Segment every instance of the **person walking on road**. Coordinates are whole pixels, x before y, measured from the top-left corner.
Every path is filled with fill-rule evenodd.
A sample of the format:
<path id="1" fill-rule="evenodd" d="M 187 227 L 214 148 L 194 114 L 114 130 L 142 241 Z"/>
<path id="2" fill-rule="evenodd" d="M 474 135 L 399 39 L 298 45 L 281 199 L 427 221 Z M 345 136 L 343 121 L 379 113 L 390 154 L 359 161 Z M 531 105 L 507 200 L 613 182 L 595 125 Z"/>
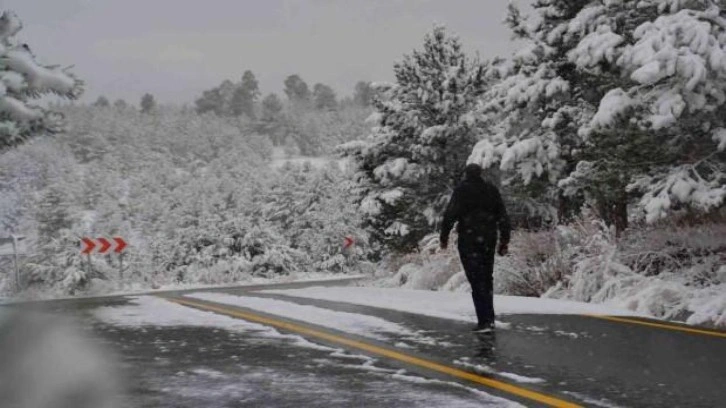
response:
<path id="1" fill-rule="evenodd" d="M 501 257 L 507 254 L 511 231 L 511 226 L 503 200 L 497 187 L 482 178 L 482 167 L 476 164 L 466 165 L 464 179 L 455 189 L 444 213 L 439 245 L 445 250 L 448 246 L 449 233 L 457 222 L 458 246 L 460 258 L 467 278 L 471 286 L 473 300 L 478 322 L 475 331 L 493 331 L 495 318 L 493 303 L 493 272 L 495 249 Z M 498 233 L 499 233 L 499 246 L 497 250 Z"/>

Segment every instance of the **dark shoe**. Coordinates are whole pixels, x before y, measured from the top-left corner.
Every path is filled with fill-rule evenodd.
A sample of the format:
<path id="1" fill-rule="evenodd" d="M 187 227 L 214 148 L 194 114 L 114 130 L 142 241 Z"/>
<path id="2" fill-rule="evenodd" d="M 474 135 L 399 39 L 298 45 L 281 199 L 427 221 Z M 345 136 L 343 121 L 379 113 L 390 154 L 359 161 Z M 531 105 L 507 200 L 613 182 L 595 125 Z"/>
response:
<path id="1" fill-rule="evenodd" d="M 478 333 L 490 333 L 494 332 L 495 327 L 494 323 L 487 323 L 483 324 L 479 324 L 471 331 Z"/>

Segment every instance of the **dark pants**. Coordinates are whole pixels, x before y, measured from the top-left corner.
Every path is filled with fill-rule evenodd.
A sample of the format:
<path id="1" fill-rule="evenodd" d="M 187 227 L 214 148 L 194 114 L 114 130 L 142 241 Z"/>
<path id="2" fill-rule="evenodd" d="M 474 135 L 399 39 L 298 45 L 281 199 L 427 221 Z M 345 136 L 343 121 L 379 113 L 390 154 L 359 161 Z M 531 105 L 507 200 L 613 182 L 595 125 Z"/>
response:
<path id="1" fill-rule="evenodd" d="M 495 317 L 493 303 L 493 273 L 496 238 L 488 238 L 481 242 L 465 240 L 460 239 L 458 247 L 461 261 L 464 268 L 465 274 L 471 286 L 474 305 L 479 325 L 488 325 L 494 323 Z"/>

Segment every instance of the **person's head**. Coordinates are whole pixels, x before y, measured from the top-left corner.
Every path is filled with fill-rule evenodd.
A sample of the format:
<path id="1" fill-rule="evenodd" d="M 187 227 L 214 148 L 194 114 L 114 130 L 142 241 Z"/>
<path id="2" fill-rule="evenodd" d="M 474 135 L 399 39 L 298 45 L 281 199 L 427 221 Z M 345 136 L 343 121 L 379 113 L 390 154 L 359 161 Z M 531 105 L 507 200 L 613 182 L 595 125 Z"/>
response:
<path id="1" fill-rule="evenodd" d="M 464 171 L 465 179 L 470 180 L 477 179 L 481 179 L 483 170 L 481 166 L 475 163 L 471 163 L 466 166 Z"/>

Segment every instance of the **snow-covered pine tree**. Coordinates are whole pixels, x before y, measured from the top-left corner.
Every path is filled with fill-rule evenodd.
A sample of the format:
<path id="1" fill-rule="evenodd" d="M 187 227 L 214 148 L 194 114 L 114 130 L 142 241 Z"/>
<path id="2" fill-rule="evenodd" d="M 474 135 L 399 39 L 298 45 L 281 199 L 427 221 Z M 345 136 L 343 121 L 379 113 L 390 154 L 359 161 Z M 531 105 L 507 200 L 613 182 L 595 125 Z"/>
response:
<path id="1" fill-rule="evenodd" d="M 487 167 L 498 163 L 503 170 L 512 170 L 525 183 L 543 177 L 569 195 L 584 192 L 597 201 L 602 216 L 622 230 L 627 224 L 628 194 L 637 197 L 647 220 L 653 221 L 664 217 L 670 208 L 680 205 L 706 210 L 722 205 L 726 192 L 726 161 L 724 155 L 726 148 L 726 20 L 719 2 L 712 0 L 537 0 L 534 5 L 536 17 L 530 25 L 512 7 L 508 20 L 515 34 L 528 44 L 512 60 L 498 66 L 503 79 L 485 97 L 485 111 L 499 120 L 490 137 L 478 143 L 470 159 Z"/>
<path id="2" fill-rule="evenodd" d="M 212 89 L 203 91 L 202 96 L 195 100 L 195 111 L 199 114 L 203 114 L 208 112 L 212 112 L 219 116 L 223 116 L 224 108 L 225 103 L 220 92 L 219 86 Z"/>
<path id="3" fill-rule="evenodd" d="M 334 90 L 330 86 L 320 83 L 316 83 L 313 88 L 313 100 L 315 108 L 321 110 L 334 110 L 337 108 L 338 104 Z"/>
<path id="4" fill-rule="evenodd" d="M 309 266 L 316 270 L 329 270 L 340 271 L 346 263 L 341 251 L 341 244 L 345 236 L 355 236 L 358 243 L 365 242 L 366 234 L 360 230 L 360 216 L 348 193 L 350 175 L 341 169 L 338 163 L 331 162 L 324 168 L 318 169 L 307 163 L 300 165 L 289 164 L 276 172 L 267 186 L 265 194 L 255 196 L 253 207 L 255 211 L 253 218 L 266 222 L 283 236 L 290 247 L 307 255 Z"/>
<path id="5" fill-rule="evenodd" d="M 220 96 L 222 101 L 222 105 L 221 110 L 217 115 L 224 116 L 233 116 L 232 102 L 235 92 L 238 87 L 238 85 L 234 83 L 230 80 L 227 79 L 222 82 L 218 88 Z"/>
<path id="6" fill-rule="evenodd" d="M 101 108 L 106 108 L 110 106 L 110 104 L 109 99 L 102 95 L 97 98 L 97 100 L 91 105 L 93 106 Z"/>
<path id="7" fill-rule="evenodd" d="M 284 82 L 284 91 L 290 101 L 294 104 L 303 106 L 310 102 L 311 94 L 308 85 L 299 75 L 294 74 L 287 77 Z"/>
<path id="8" fill-rule="evenodd" d="M 15 36 L 22 28 L 22 23 L 14 13 L 5 11 L 0 18 L 0 148 L 17 145 L 33 136 L 58 132 L 62 127 L 62 115 L 33 104 L 32 101 L 46 95 L 53 94 L 76 100 L 82 92 L 83 83 L 67 70 L 54 66 L 48 66 L 38 63 L 29 46 L 16 40 Z"/>
<path id="9" fill-rule="evenodd" d="M 363 107 L 367 107 L 371 105 L 373 98 L 373 91 L 371 87 L 371 83 L 366 81 L 358 81 L 355 86 L 353 99 L 355 103 Z"/>
<path id="10" fill-rule="evenodd" d="M 230 103 L 230 112 L 235 116 L 245 115 L 251 119 L 256 119 L 255 105 L 260 95 L 258 82 L 253 74 L 250 70 L 246 70 L 243 75 L 240 83 L 235 90 Z"/>
<path id="11" fill-rule="evenodd" d="M 262 101 L 261 106 L 261 117 L 257 124 L 257 130 L 261 133 L 269 136 L 274 146 L 281 146 L 284 142 L 284 132 L 282 124 L 283 114 L 284 107 L 279 97 L 276 94 L 272 93 L 266 96 Z"/>
<path id="12" fill-rule="evenodd" d="M 377 87 L 385 95 L 374 102 L 378 118 L 378 126 L 367 142 L 346 145 L 341 148 L 346 155 L 352 157 L 359 170 L 358 177 L 362 191 L 360 199 L 362 209 L 367 215 L 367 225 L 371 230 L 373 239 L 396 251 L 408 251 L 415 248 L 421 238 L 431 231 L 446 203 L 448 195 L 462 174 L 466 159 L 477 139 L 477 116 L 472 113 L 485 89 L 485 68 L 481 63 L 466 56 L 458 38 L 448 35 L 443 27 L 437 27 L 425 37 L 422 51 L 416 50 L 394 66 L 396 84 Z"/>
<path id="13" fill-rule="evenodd" d="M 153 95 L 149 93 L 147 93 L 142 96 L 140 104 L 141 110 L 142 113 L 149 114 L 153 112 L 156 108 L 156 101 Z"/>
<path id="14" fill-rule="evenodd" d="M 128 104 L 125 100 L 121 99 L 117 99 L 113 104 L 114 108 L 118 110 L 124 110 L 128 108 Z"/>

